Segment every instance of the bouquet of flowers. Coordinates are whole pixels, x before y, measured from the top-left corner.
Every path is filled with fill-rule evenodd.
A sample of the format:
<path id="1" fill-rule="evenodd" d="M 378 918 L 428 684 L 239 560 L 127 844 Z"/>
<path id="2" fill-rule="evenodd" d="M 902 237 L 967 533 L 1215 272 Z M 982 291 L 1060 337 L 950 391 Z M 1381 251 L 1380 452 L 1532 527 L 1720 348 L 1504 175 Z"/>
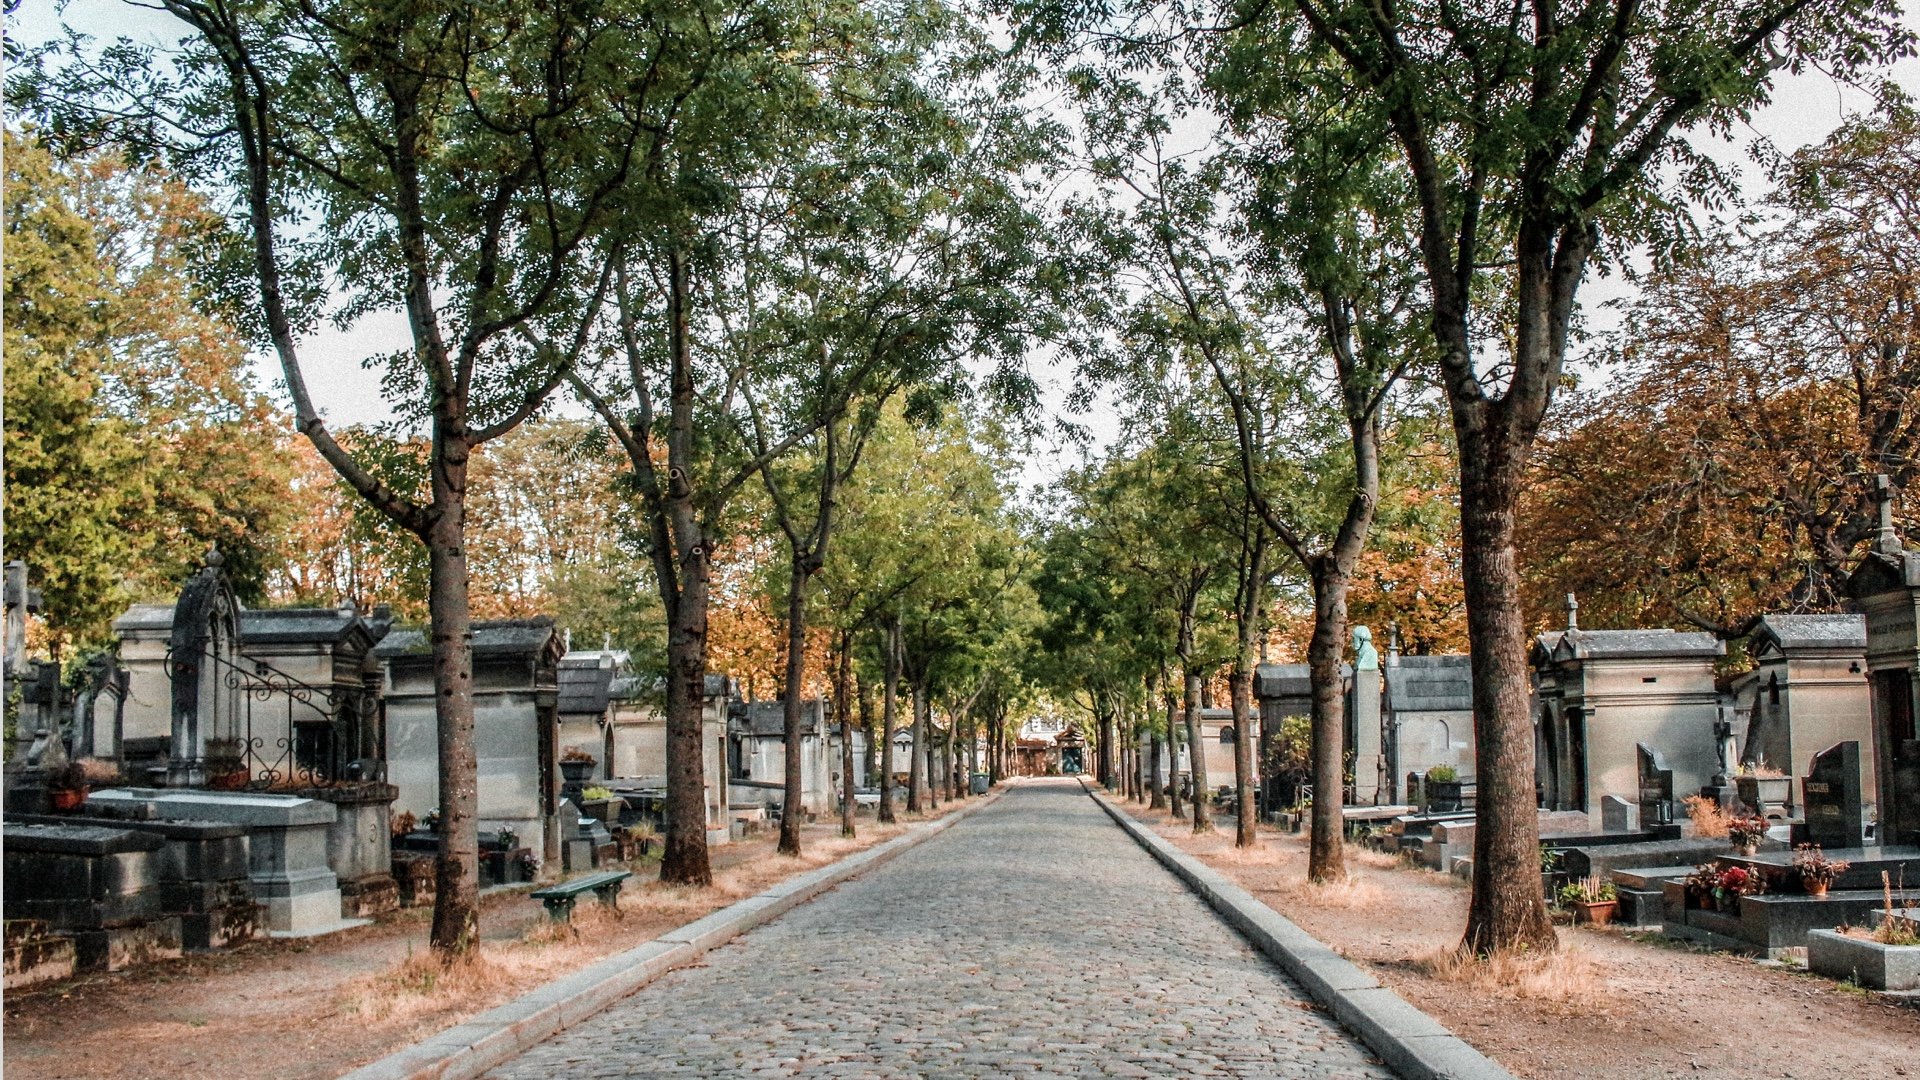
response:
<path id="1" fill-rule="evenodd" d="M 1815 844 L 1802 844 L 1796 847 L 1792 864 L 1803 885 L 1814 891 L 1823 891 L 1828 888 L 1851 866 L 1846 860 L 1835 860 L 1825 857 L 1821 847 Z"/>
<path id="2" fill-rule="evenodd" d="M 1729 825 L 1729 838 L 1735 847 L 1756 846 L 1765 835 L 1769 826 L 1767 819 L 1758 815 L 1734 818 Z"/>

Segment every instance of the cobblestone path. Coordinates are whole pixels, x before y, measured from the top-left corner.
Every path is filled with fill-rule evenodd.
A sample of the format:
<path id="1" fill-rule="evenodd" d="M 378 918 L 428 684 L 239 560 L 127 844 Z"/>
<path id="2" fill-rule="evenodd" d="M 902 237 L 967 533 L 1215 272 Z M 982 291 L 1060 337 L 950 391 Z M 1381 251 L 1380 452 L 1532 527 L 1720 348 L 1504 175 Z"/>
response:
<path id="1" fill-rule="evenodd" d="M 676 971 L 489 1074 L 496 1080 L 540 1080 L 633 1077 L 1388 1077 L 1392 1075 L 1117 827 L 1073 782 L 1016 786 L 999 801 L 885 865 L 708 954 L 705 966 Z"/>

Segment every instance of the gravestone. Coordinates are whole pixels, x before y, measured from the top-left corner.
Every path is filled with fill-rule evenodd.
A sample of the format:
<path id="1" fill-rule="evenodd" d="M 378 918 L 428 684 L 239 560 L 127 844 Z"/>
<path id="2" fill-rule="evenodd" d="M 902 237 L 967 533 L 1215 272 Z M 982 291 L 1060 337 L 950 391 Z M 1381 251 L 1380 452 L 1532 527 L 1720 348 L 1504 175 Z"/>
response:
<path id="1" fill-rule="evenodd" d="M 1602 833 L 1624 833 L 1637 832 L 1639 825 L 1639 807 L 1618 796 L 1607 795 L 1601 798 Z"/>
<path id="2" fill-rule="evenodd" d="M 1673 771 L 1666 767 L 1660 753 L 1644 744 L 1636 744 L 1639 776 L 1639 814 L 1642 827 L 1650 830 L 1658 826 L 1666 826 L 1675 824 L 1674 787 Z"/>
<path id="3" fill-rule="evenodd" d="M 1808 841 L 1826 849 L 1859 848 L 1864 843 L 1859 742 L 1849 740 L 1841 742 L 1814 755 L 1810 774 L 1802 780 Z"/>

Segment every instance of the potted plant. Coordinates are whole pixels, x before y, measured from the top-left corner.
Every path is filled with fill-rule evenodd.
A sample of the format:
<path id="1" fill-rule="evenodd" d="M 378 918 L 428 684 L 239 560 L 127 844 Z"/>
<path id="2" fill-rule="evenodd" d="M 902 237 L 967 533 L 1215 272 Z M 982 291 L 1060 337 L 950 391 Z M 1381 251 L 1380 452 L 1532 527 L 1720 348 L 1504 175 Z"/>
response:
<path id="1" fill-rule="evenodd" d="M 1769 823 L 1767 819 L 1756 814 L 1742 817 L 1736 817 L 1728 825 L 1728 835 L 1733 847 L 1738 854 L 1745 856 L 1751 856 L 1757 853 L 1759 844 L 1769 828 Z"/>
<path id="2" fill-rule="evenodd" d="M 1539 847 L 1539 860 L 1543 895 L 1550 898 L 1556 895 L 1555 882 L 1562 868 L 1562 852 L 1542 842 Z"/>
<path id="3" fill-rule="evenodd" d="M 1617 893 L 1613 883 L 1595 875 L 1567 883 L 1559 892 L 1562 905 L 1574 910 L 1576 922 L 1585 922 L 1597 926 L 1608 925 L 1617 907 Z"/>
<path id="4" fill-rule="evenodd" d="M 1697 868 L 1685 881 L 1687 900 L 1693 906 L 1703 910 L 1736 911 L 1738 897 L 1763 894 L 1766 890 L 1765 879 L 1757 870 L 1739 866 L 1722 868 L 1716 863 L 1708 863 Z"/>
<path id="5" fill-rule="evenodd" d="M 584 788 L 581 793 L 580 810 L 584 815 L 598 819 L 610 828 L 618 823 L 619 813 L 625 806 L 624 800 L 617 797 L 611 789 L 597 785 Z"/>
<path id="6" fill-rule="evenodd" d="M 1738 798 L 1755 814 L 1764 815 L 1770 807 L 1785 807 L 1792 799 L 1792 778 L 1780 770 L 1760 762 L 1741 765 L 1734 778 Z"/>
<path id="7" fill-rule="evenodd" d="M 576 746 L 566 748 L 561 757 L 560 766 L 564 780 L 571 784 L 583 783 L 590 778 L 597 761 L 592 755 Z"/>
<path id="8" fill-rule="evenodd" d="M 1425 775 L 1425 787 L 1429 811 L 1440 812 L 1458 811 L 1463 802 L 1463 784 L 1459 779 L 1457 769 L 1451 765 L 1441 764 L 1429 768 Z"/>
<path id="9" fill-rule="evenodd" d="M 1803 889 L 1810 897 L 1825 897 L 1834 882 L 1850 867 L 1850 862 L 1826 858 L 1819 844 L 1801 844 L 1796 848 L 1792 863 L 1794 870 L 1798 873 Z"/>
<path id="10" fill-rule="evenodd" d="M 74 761 L 52 773 L 48 781 L 48 792 L 52 811 L 56 813 L 71 813 L 83 805 L 90 791 L 90 786 L 82 762 Z"/>

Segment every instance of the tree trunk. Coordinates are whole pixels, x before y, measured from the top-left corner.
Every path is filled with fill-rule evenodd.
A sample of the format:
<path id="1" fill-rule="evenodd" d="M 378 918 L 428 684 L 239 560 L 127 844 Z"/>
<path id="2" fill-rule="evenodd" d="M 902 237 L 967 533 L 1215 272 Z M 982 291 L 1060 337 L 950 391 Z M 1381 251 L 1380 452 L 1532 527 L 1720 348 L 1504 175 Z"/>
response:
<path id="1" fill-rule="evenodd" d="M 900 675 L 900 629 L 897 616 L 888 619 L 885 638 L 884 683 L 883 694 L 880 781 L 880 797 L 877 812 L 877 822 L 883 824 L 896 822 L 893 800 L 894 736 L 897 714 L 898 687 Z"/>
<path id="2" fill-rule="evenodd" d="M 1344 705 L 1340 667 L 1346 629 L 1346 603 L 1348 582 L 1327 565 L 1334 560 L 1327 558 L 1314 568 L 1315 622 L 1308 649 L 1311 691 L 1311 752 L 1314 789 L 1313 793 L 1308 877 L 1314 882 L 1340 881 L 1345 875 L 1343 841 L 1344 767 Z"/>
<path id="3" fill-rule="evenodd" d="M 1171 692 L 1169 679 L 1169 691 L 1164 695 L 1166 710 L 1168 769 L 1167 799 L 1170 817 L 1175 820 L 1185 820 L 1179 773 L 1179 747 L 1183 740 L 1180 726 L 1178 700 L 1175 694 Z"/>
<path id="4" fill-rule="evenodd" d="M 1201 697 L 1202 677 L 1198 669 L 1188 669 L 1185 674 L 1185 718 L 1190 758 L 1190 773 L 1192 777 L 1192 792 L 1193 832 L 1199 833 L 1212 831 L 1213 825 L 1205 758 L 1204 731 L 1201 719 Z"/>
<path id="5" fill-rule="evenodd" d="M 1516 948 L 1552 949 L 1557 942 L 1538 884 L 1538 819 L 1536 809 L 1534 740 L 1527 699 L 1526 628 L 1519 605 L 1515 544 L 1515 509 L 1525 462 L 1524 452 L 1487 444 L 1493 441 L 1471 434 L 1460 443 L 1463 576 L 1468 617 L 1476 733 L 1476 828 L 1471 903 L 1462 947 L 1476 954 Z"/>
<path id="6" fill-rule="evenodd" d="M 841 745 L 841 836 L 848 838 L 856 836 L 856 810 L 853 741 L 852 705 L 850 692 L 852 636 L 850 632 L 842 631 L 839 636 L 836 665 L 834 713 L 840 729 Z"/>
<path id="7" fill-rule="evenodd" d="M 878 719 L 873 708 L 872 689 L 856 669 L 854 673 L 855 694 L 858 701 L 862 729 L 866 736 L 863 756 L 865 773 L 869 786 L 877 786 L 876 777 L 879 771 L 880 734 L 878 728 Z"/>
<path id="8" fill-rule="evenodd" d="M 1236 822 L 1235 843 L 1237 847 L 1252 847 L 1257 841 L 1256 828 L 1258 815 L 1254 799 L 1253 754 L 1251 731 L 1253 716 L 1251 697 L 1253 674 L 1249 660 L 1250 648 L 1243 648 L 1242 657 L 1229 677 L 1229 685 L 1235 735 L 1234 752 L 1236 802 Z"/>
<path id="9" fill-rule="evenodd" d="M 1148 783 L 1149 791 L 1148 804 L 1150 809 L 1163 809 L 1167 804 L 1165 791 L 1160 780 L 1160 775 L 1163 757 L 1163 741 L 1157 728 L 1150 731 L 1149 738 L 1150 760 L 1148 770 Z"/>
<path id="10" fill-rule="evenodd" d="M 777 852 L 797 857 L 801 854 L 801 826 L 804 810 L 803 704 L 801 697 L 804 684 L 806 591 L 810 575 L 803 556 L 797 554 L 792 558 L 787 601 L 787 654 L 785 672 L 783 706 L 784 756 L 784 786 L 780 833 Z"/>
<path id="11" fill-rule="evenodd" d="M 1234 757 L 1236 803 L 1236 847 L 1250 847 L 1255 844 L 1258 815 L 1254 792 L 1254 754 L 1252 692 L 1256 666 L 1255 653 L 1263 622 L 1267 556 L 1271 537 L 1264 525 L 1249 515 L 1249 523 L 1255 534 L 1244 548 L 1238 599 L 1236 653 L 1234 666 L 1229 676 L 1229 690 L 1235 736 Z"/>
<path id="12" fill-rule="evenodd" d="M 437 762 L 441 823 L 431 944 L 446 955 L 465 954 L 478 945 L 478 890 L 477 779 L 469 573 L 465 542 L 468 449 L 463 436 L 446 432 L 436 422 L 433 486 L 437 515 L 427 538 L 430 585 L 429 605 L 437 705 Z"/>
<path id="13" fill-rule="evenodd" d="M 712 875 L 707 843 L 704 719 L 708 590 L 704 567 L 685 576 L 676 615 L 669 628 L 666 710 L 666 827 L 660 880 L 673 884 L 712 885 Z"/>
<path id="14" fill-rule="evenodd" d="M 909 702 L 911 712 L 910 729 L 912 734 L 909 764 L 908 790 L 906 809 L 908 813 L 919 813 L 924 810 L 929 738 L 925 724 L 923 684 L 917 682 L 912 685 Z"/>

